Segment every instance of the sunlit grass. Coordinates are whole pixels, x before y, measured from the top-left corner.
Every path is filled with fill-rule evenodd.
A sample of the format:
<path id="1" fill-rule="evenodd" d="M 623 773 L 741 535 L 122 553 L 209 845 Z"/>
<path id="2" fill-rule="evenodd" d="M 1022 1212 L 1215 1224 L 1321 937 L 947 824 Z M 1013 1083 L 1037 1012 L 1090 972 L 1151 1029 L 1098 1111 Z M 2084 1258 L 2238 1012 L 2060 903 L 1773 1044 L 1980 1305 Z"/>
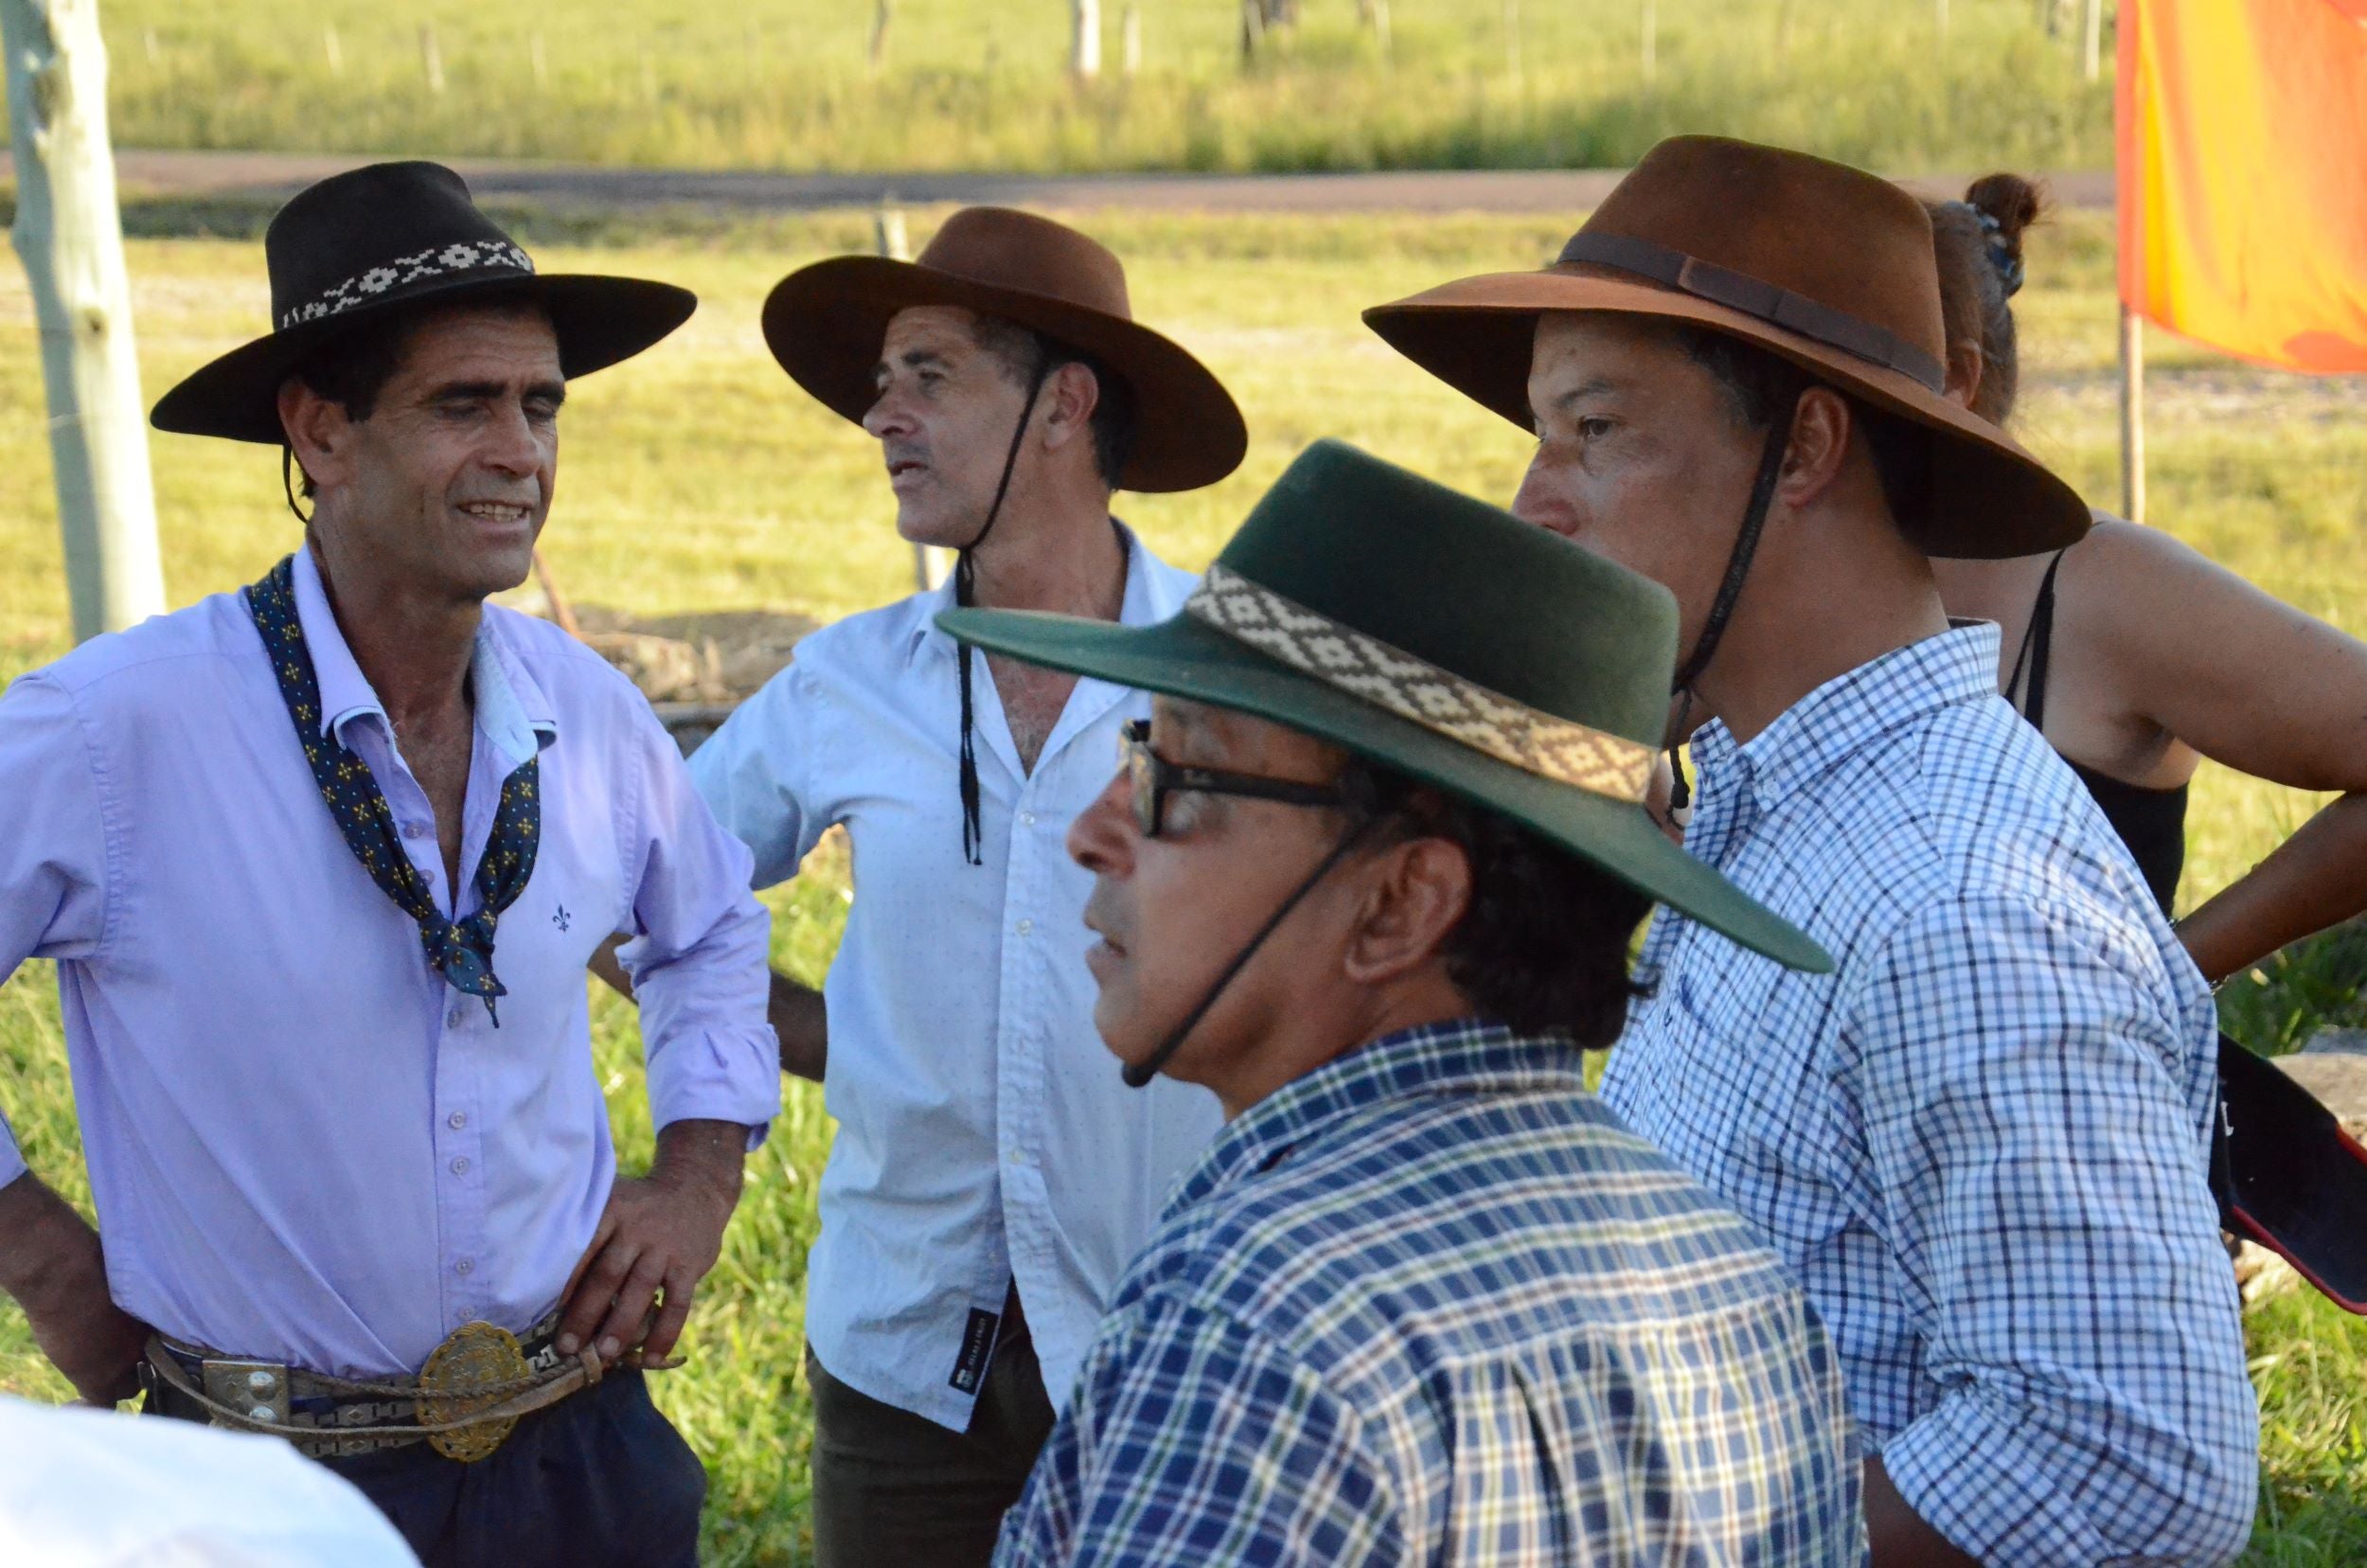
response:
<path id="1" fill-rule="evenodd" d="M 537 248 L 542 265 L 645 273 L 689 283 L 706 301 L 689 328 L 641 362 L 581 383 L 568 402 L 565 463 L 548 552 L 575 597 L 650 613 L 756 605 L 832 617 L 904 592 L 910 554 L 892 537 L 873 451 L 856 433 L 797 394 L 765 354 L 755 322 L 761 294 L 790 266 L 867 240 L 865 220 L 845 215 L 694 229 L 696 239 L 609 248 Z M 1536 264 L 1576 219 L 1228 219 L 1102 215 L 1088 224 L 1128 257 L 1138 310 L 1205 356 L 1239 395 L 1254 438 L 1242 473 L 1202 493 L 1122 499 L 1122 511 L 1171 560 L 1202 564 L 1273 475 L 1311 437 L 1336 434 L 1479 494 L 1507 497 L 1528 452 L 1524 437 L 1402 365 L 1356 322 L 1357 309 L 1467 271 Z M 2367 499 L 2367 430 L 2354 385 L 2264 374 L 2157 340 L 2155 520 L 2279 594 L 2356 632 L 2367 631 L 2367 566 L 2358 544 Z M 654 1385 L 711 1467 L 710 1561 L 803 1561 L 809 1426 L 798 1381 L 805 1251 L 814 1233 L 814 1185 L 829 1137 L 817 1090 L 792 1084 L 787 1113 L 752 1166 L 748 1193 L 693 1326 L 691 1365 Z M 2250 1327 L 2265 1416 L 2266 1489 L 2252 1563 L 2333 1565 L 2367 1560 L 2367 1326 L 2297 1296 L 2256 1310 Z M 2038 231 L 2023 306 L 2029 351 L 2024 437 L 2108 504 L 2115 487 L 2109 234 L 2096 219 Z M 59 655 L 69 644 L 30 315 L 20 274 L 0 267 L 0 471 L 24 477 L 0 514 L 0 679 Z M 168 584 L 175 604 L 253 579 L 295 541 L 271 454 L 220 443 L 159 437 L 154 451 Z M 266 311 L 258 248 L 246 241 L 138 240 L 130 255 L 149 393 L 259 328 Z M 37 1170 L 86 1203 L 51 971 L 33 964 L 0 989 L 0 1099 Z M 2223 886 L 2304 820 L 2315 800 L 2207 768 L 2196 790 L 2187 902 Z M 2289 1044 L 2355 1004 L 2367 961 L 2356 939 L 2309 949 L 2228 991 L 2230 1025 L 2257 1044 Z M 845 865 L 827 850 L 811 875 L 774 897 L 776 961 L 810 980 L 824 971 L 843 922 Z M 627 1165 L 647 1158 L 649 1131 L 631 1009 L 596 995 L 595 1042 Z M 11 1308 L 0 1307 L 0 1388 L 62 1398 Z M 915 214 L 917 241 L 936 219 Z"/>
<path id="2" fill-rule="evenodd" d="M 1105 72 L 1096 83 L 1071 81 L 1064 0 L 894 0 L 881 69 L 866 64 L 874 0 L 648 0 L 621 9 L 587 0 L 113 0 L 104 9 L 116 142 L 130 147 L 336 149 L 683 166 L 821 169 L 1304 169 L 1426 167 L 1567 167 L 1623 164 L 1673 130 L 1723 131 L 1908 170 L 2007 163 L 2098 168 L 2111 161 L 2110 83 L 2082 81 L 2073 40 L 2045 35 L 2028 0 L 1952 0 L 1944 40 L 1931 0 L 1656 0 L 1652 71 L 1646 77 L 1640 0 L 1518 6 L 1500 0 L 1394 0 L 1387 57 L 1350 0 L 1303 0 L 1301 27 L 1244 62 L 1236 5 L 1218 0 L 1103 0 Z M 1142 71 L 1122 74 L 1124 12 L 1139 9 Z M 431 91 L 421 33 L 432 27 L 445 90 Z"/>

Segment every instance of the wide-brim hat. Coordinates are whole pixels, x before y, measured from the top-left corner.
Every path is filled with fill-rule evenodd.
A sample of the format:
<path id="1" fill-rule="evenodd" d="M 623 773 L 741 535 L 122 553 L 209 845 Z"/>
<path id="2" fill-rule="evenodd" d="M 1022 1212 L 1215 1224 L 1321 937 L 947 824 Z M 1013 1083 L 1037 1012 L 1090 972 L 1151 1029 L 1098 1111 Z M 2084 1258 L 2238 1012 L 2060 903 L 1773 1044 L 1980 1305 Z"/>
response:
<path id="1" fill-rule="evenodd" d="M 956 307 L 1009 320 L 1089 354 L 1127 383 L 1136 403 L 1135 441 L 1116 487 L 1145 492 L 1186 490 L 1214 483 L 1232 472 L 1246 452 L 1247 433 L 1240 412 L 1220 382 L 1187 350 L 1133 319 L 1123 264 L 1109 249 L 1067 225 L 1009 208 L 970 207 L 952 213 L 914 261 L 864 255 L 831 258 L 793 272 L 772 290 L 761 313 L 764 335 L 774 356 L 799 386 L 842 417 L 859 424 L 878 396 L 874 379 L 889 321 L 903 309 L 923 306 Z"/>
<path id="2" fill-rule="evenodd" d="M 1653 898 L 1788 967 L 1825 971 L 1832 962 L 1821 947 L 1667 839 L 1643 807 L 1666 714 L 1678 636 L 1677 607 L 1666 590 L 1542 528 L 1333 440 L 1303 453 L 1259 502 L 1177 615 L 1145 629 L 1042 613 L 960 609 L 940 613 L 938 626 L 961 641 L 1041 666 L 1254 714 L 1334 743 L 1511 819 Z"/>
<path id="3" fill-rule="evenodd" d="M 476 207 L 462 177 L 441 165 L 417 161 L 373 165 L 325 179 L 296 195 L 275 216 L 264 236 L 275 330 L 208 363 L 163 395 L 151 414 L 157 429 L 276 445 L 285 439 L 276 400 L 286 378 L 311 355 L 343 335 L 408 309 L 465 303 L 473 297 L 529 300 L 546 311 L 557 337 L 562 373 L 570 381 L 635 355 L 667 336 L 693 313 L 697 297 L 685 289 L 643 279 L 594 275 L 540 275 L 525 251 Z"/>
<path id="4" fill-rule="evenodd" d="M 2003 432 L 1943 396 L 1946 342 L 1930 219 L 1918 199 L 1872 174 L 1806 154 L 1721 138 L 1688 135 L 1662 141 L 1624 178 L 1546 269 L 1464 278 L 1365 312 L 1362 317 L 1387 343 L 1432 373 L 1524 429 L 1535 429 L 1526 389 L 1537 319 L 1547 312 L 1604 312 L 1693 324 L 1758 345 L 1849 394 L 1931 432 L 1931 485 L 1923 515 L 1899 520 L 1913 541 L 1934 557 L 2003 558 L 2060 548 L 2085 536 L 2091 512 L 2075 492 Z"/>

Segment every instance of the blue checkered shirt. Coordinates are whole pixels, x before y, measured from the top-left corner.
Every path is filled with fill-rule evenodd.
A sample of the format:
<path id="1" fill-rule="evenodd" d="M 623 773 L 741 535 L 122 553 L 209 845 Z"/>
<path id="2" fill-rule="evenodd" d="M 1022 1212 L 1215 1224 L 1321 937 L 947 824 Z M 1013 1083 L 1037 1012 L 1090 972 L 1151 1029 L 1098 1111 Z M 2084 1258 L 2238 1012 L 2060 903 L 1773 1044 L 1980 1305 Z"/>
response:
<path id="1" fill-rule="evenodd" d="M 1861 1540 L 1844 1401 L 1828 1344 L 1802 1297 L 1742 1226 L 1587 1094 L 1575 1048 L 1465 1021 L 1405 1032 L 1364 1046 L 1295 1080 L 1236 1119 L 1177 1187 L 1153 1239 L 1130 1270 L 1022 1502 L 1006 1518 L 998 1565 L 1486 1564 L 1510 1568 L 1575 1563 L 1854 1564 Z"/>
<path id="2" fill-rule="evenodd" d="M 2254 1505 L 2257 1429 L 2232 1279 L 2207 1185 L 2207 1129 L 2216 1100 L 2213 1002 L 2120 842 L 2073 773 L 1994 691 L 1998 632 L 1986 624 L 1962 627 L 1883 656 L 1816 689 L 1745 745 L 1715 722 L 1693 744 L 1700 783 L 1686 846 L 1834 953 L 1834 975 L 1789 972 L 1679 917 L 1656 919 L 1642 965 L 1658 989 L 1613 1051 L 1602 1092 L 1613 1108 L 1753 1224 L 1795 1272 L 1838 1345 L 1860 1430 L 1909 1505 L 1957 1546 L 1991 1564 L 2207 1563 L 2241 1551 Z"/>

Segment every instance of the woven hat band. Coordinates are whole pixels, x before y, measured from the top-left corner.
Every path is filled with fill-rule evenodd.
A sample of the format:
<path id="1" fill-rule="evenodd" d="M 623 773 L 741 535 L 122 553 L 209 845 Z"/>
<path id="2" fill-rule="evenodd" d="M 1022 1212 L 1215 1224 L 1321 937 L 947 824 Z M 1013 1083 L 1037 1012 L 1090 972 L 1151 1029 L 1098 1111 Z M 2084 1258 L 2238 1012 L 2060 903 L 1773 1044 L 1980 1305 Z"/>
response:
<path id="1" fill-rule="evenodd" d="M 1184 606 L 1185 613 L 1286 666 L 1468 748 L 1534 775 L 1624 802 L 1645 801 L 1656 754 L 1646 744 L 1537 710 L 1313 611 L 1218 563 L 1212 566 Z"/>
<path id="2" fill-rule="evenodd" d="M 461 274 L 511 272 L 530 277 L 536 269 L 524 250 L 507 240 L 490 238 L 429 246 L 410 255 L 397 257 L 356 275 L 281 312 L 280 330 L 340 313 L 400 289 Z"/>
<path id="3" fill-rule="evenodd" d="M 1580 232 L 1568 241 L 1556 264 L 1593 264 L 1613 268 L 1726 307 L 1907 376 L 1937 393 L 1945 388 L 1944 367 L 1935 357 L 1879 326 L 1772 283 L 1646 241 L 1620 235 Z"/>

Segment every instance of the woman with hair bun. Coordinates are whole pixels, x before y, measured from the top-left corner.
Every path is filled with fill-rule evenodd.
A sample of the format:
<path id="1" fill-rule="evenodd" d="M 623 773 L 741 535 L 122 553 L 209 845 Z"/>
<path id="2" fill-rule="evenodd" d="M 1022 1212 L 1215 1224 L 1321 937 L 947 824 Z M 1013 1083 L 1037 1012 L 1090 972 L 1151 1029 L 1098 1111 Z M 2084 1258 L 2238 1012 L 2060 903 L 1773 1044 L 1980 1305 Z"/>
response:
<path id="1" fill-rule="evenodd" d="M 2345 792 L 2253 868 L 2177 922 L 2178 935 L 2215 986 L 2290 943 L 2367 910 L 2367 645 L 2269 596 L 2166 533 L 2100 513 L 2087 538 L 2059 553 L 1998 561 L 1933 561 L 1939 587 L 1950 615 L 1994 620 L 2002 627 L 2000 688 L 2073 767 L 2127 844 L 2165 913 L 2170 911 L 2182 866 L 2188 786 L 2202 757 L 2290 788 Z M 2333 1252 L 2294 1233 L 2358 1222 L 2367 1172 L 2355 1144 L 2341 1151 L 2329 1117 L 2314 1142 L 2329 1160 L 2274 1183 L 2292 1204 L 2340 1203 L 2338 1212 L 2244 1213 L 2280 1201 L 2248 1187 L 2253 1155 L 2299 1139 L 2308 1111 L 2284 1078 L 2223 1041 L 2222 1082 L 2235 1124 L 2234 1173 L 2214 1167 L 2234 1227 L 2285 1251 L 2331 1295 L 2356 1310 L 2367 1309 L 2367 1251 L 2356 1237 Z M 1948 394 L 1997 425 L 2008 421 L 2018 393 L 2019 353 L 2010 299 L 2023 280 L 2022 234 L 2044 209 L 2040 190 L 2022 177 L 1995 173 L 1973 184 L 1964 201 L 1931 205 L 1949 353 Z"/>

